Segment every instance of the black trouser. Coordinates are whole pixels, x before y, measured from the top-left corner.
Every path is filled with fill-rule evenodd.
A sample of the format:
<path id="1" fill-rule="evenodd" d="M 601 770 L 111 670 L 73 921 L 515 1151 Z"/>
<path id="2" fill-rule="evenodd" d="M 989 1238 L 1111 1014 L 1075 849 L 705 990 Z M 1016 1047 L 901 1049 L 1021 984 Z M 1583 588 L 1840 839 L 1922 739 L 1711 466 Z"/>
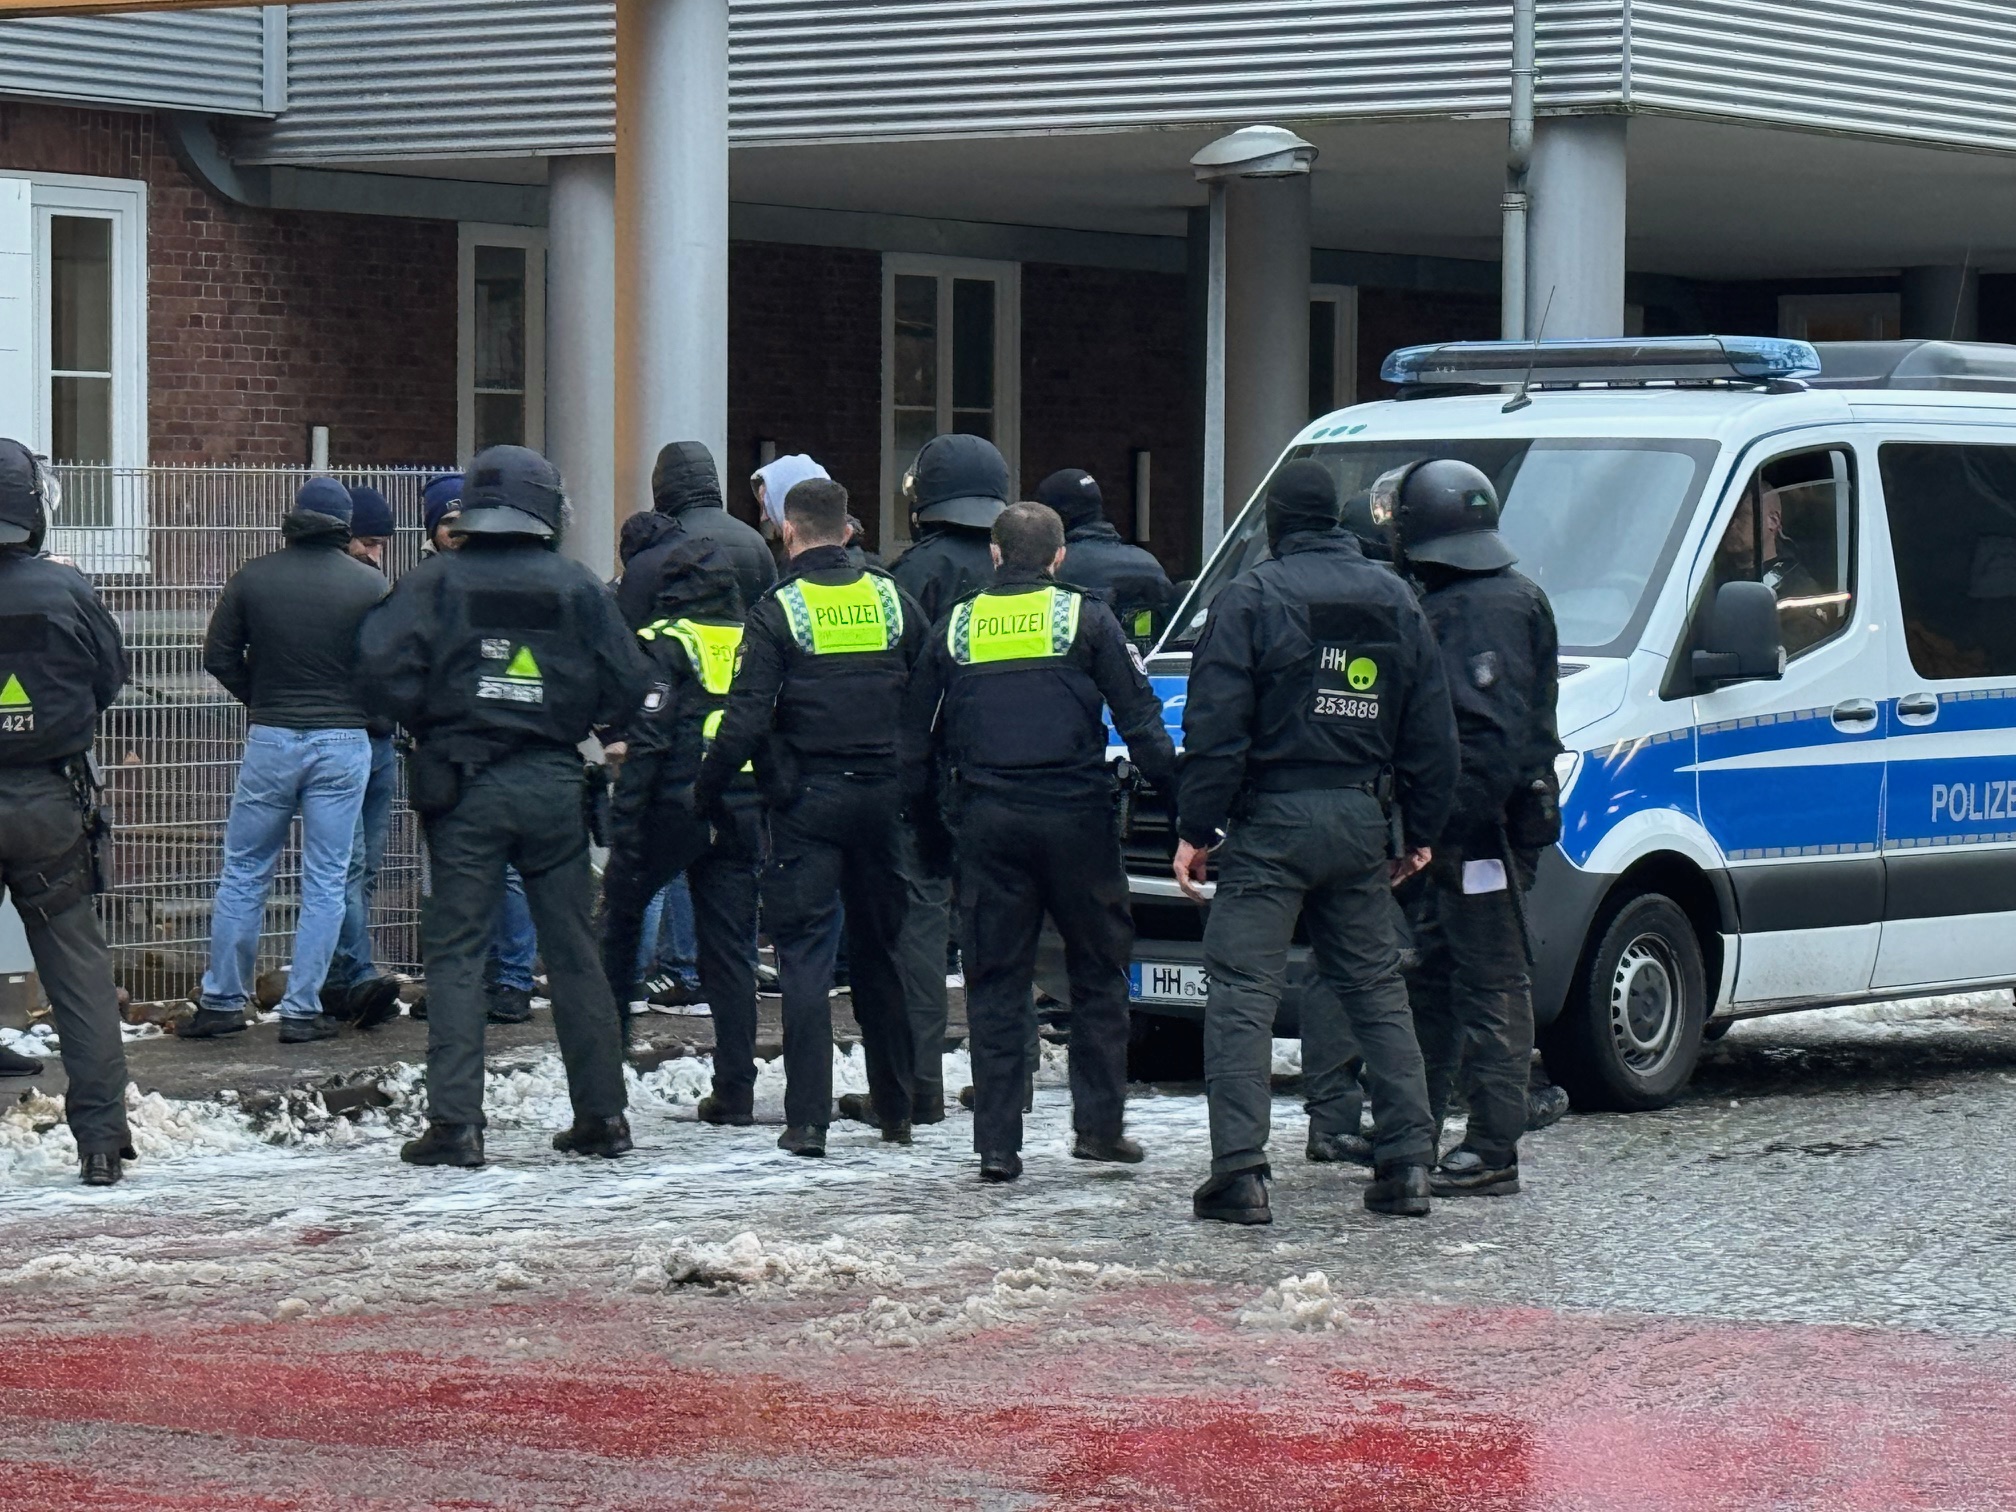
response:
<path id="1" fill-rule="evenodd" d="M 757 873 L 761 857 L 761 822 L 755 794 L 733 795 L 713 826 L 656 791 L 647 766 L 634 776 L 626 767 L 612 809 L 613 835 L 603 880 L 603 966 L 620 1014 L 635 984 L 643 918 L 653 897 L 678 874 L 686 873 L 693 905 L 699 975 L 715 1024 L 713 1090 L 732 1111 L 750 1112 L 755 1079 L 756 977 L 749 951 L 757 914 Z"/>
<path id="2" fill-rule="evenodd" d="M 915 1048 L 895 957 L 907 903 L 897 864 L 902 796 L 895 775 L 816 774 L 805 778 L 793 805 L 770 813 L 771 854 L 761 882 L 765 920 L 777 953 L 782 998 L 787 1124 L 796 1127 L 826 1127 L 832 1117 L 832 1031 L 828 992 L 833 972 L 835 910 L 844 908 L 852 1005 L 862 1033 L 870 1090 L 878 1117 L 886 1126 L 909 1119 Z"/>
<path id="3" fill-rule="evenodd" d="M 1303 918 L 1319 971 L 1340 1005 L 1364 1059 L 1377 1127 L 1374 1155 L 1379 1168 L 1433 1161 L 1435 1141 L 1422 1064 L 1401 976 L 1389 889 L 1387 820 L 1377 800 L 1360 789 L 1254 794 L 1214 859 L 1219 881 L 1203 938 L 1208 987 L 1204 1056 L 1215 1173 L 1263 1167 L 1271 1119 L 1271 1036 L 1286 977 L 1287 955 L 1298 918 Z"/>
<path id="4" fill-rule="evenodd" d="M 1101 804 L 1037 807 L 982 794 L 967 794 L 958 821 L 958 890 L 975 1095 L 974 1148 L 984 1154 L 1018 1152 L 1022 1143 L 1022 1116 L 1035 1020 L 1032 990 L 1039 936 L 1046 911 L 1063 938 L 1071 997 L 1069 1065 L 1076 1131 L 1094 1139 L 1112 1139 L 1122 1133 L 1129 1020 L 1128 967 L 1133 941 L 1128 885 L 1110 807 Z"/>
<path id="5" fill-rule="evenodd" d="M 67 779 L 46 768 L 0 768 L 0 880 L 21 916 L 39 980 L 50 1001 L 67 1082 L 66 1115 L 80 1154 L 131 1151 L 123 1101 L 127 1073 L 110 955 L 92 903 L 90 855 L 80 847 L 84 824 Z"/>
<path id="6" fill-rule="evenodd" d="M 592 918 L 594 885 L 582 799 L 582 761 L 570 751 L 538 750 L 515 753 L 464 779 L 457 804 L 426 822 L 432 889 L 423 913 L 423 944 L 429 988 L 428 1098 L 430 1119 L 443 1124 L 483 1124 L 483 1054 L 487 1005 L 483 975 L 508 864 L 520 871 L 546 966 L 556 1031 L 577 1119 L 608 1118 L 626 1107 L 620 1020 L 597 950 Z"/>
<path id="7" fill-rule="evenodd" d="M 917 1108 L 942 1108 L 945 1094 L 942 1069 L 949 1014 L 946 969 L 952 886 L 950 878 L 930 875 L 918 855 L 914 836 L 906 824 L 901 837 L 898 865 L 906 891 L 906 914 L 897 958 L 914 1045 L 913 1101 Z"/>
<path id="8" fill-rule="evenodd" d="M 1526 1126 L 1534 1028 L 1529 974 L 1516 911 L 1508 889 L 1465 895 L 1460 862 L 1438 857 L 1426 876 L 1413 915 L 1420 964 L 1409 976 L 1409 994 L 1426 1071 L 1431 1113 L 1438 1131 L 1459 1083 L 1470 1109 L 1464 1144 L 1492 1167 L 1516 1162 L 1518 1141 Z"/>

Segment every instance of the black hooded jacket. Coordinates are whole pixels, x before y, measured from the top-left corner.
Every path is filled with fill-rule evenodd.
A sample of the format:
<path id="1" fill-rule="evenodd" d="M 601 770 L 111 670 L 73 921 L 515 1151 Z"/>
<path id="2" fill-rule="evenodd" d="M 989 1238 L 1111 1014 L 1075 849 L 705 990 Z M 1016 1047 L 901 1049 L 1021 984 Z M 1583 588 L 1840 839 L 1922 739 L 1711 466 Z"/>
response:
<path id="1" fill-rule="evenodd" d="M 128 678 L 129 666 L 118 626 L 81 571 L 20 546 L 0 547 L 0 695 L 0 768 L 36 767 L 77 755 L 90 748 L 100 714 L 110 707 Z"/>
<path id="2" fill-rule="evenodd" d="M 655 513 L 674 519 L 687 533 L 716 541 L 734 565 L 744 604 L 752 604 L 777 580 L 774 559 L 760 532 L 726 511 L 715 465 L 706 447 L 699 442 L 676 442 L 662 448 L 653 471 L 652 486 Z M 656 598 L 662 560 L 655 548 L 642 551 L 628 563 L 617 599 L 624 618 L 634 631 L 659 616 L 650 608 Z"/>
<path id="3" fill-rule="evenodd" d="M 725 709 L 726 697 L 709 694 L 681 638 L 667 627 L 683 620 L 714 626 L 741 626 L 744 610 L 733 566 L 717 542 L 675 530 L 660 556 L 664 566 L 654 619 L 637 630 L 640 646 L 652 666 L 652 680 L 638 711 L 619 728 L 618 737 L 628 745 L 622 785 L 640 798 L 692 784 L 698 773 L 707 740 L 705 726 L 710 715 Z"/>
<path id="4" fill-rule="evenodd" d="M 298 730 L 365 729 L 370 723 L 356 676 L 358 630 L 368 612 L 388 595 L 389 586 L 383 573 L 345 554 L 349 531 L 346 523 L 317 512 L 295 509 L 282 522 L 283 548 L 246 563 L 227 581 L 210 621 L 204 648 L 204 668 L 248 709 L 251 724 Z"/>
<path id="5" fill-rule="evenodd" d="M 889 569 L 896 582 L 921 605 L 930 622 L 935 624 L 957 601 L 993 583 L 995 571 L 991 553 L 991 535 L 989 530 L 925 521 L 916 540 Z"/>
<path id="6" fill-rule="evenodd" d="M 1103 517 L 1070 525 L 1066 535 L 1066 557 L 1057 574 L 1058 581 L 1079 588 L 1101 599 L 1114 613 L 1127 637 L 1137 642 L 1147 642 L 1166 625 L 1176 592 L 1158 560 L 1145 549 L 1123 541 L 1114 526 Z"/>
<path id="7" fill-rule="evenodd" d="M 1242 793 L 1337 788 L 1373 784 L 1390 767 L 1409 848 L 1432 846 L 1442 837 L 1458 775 L 1459 751 L 1443 663 L 1426 618 L 1408 585 L 1388 568 L 1367 561 L 1353 538 L 1333 525 L 1326 530 L 1289 530 L 1277 538 L 1273 557 L 1240 574 L 1218 594 L 1196 647 L 1187 692 L 1179 783 L 1179 837 L 1196 845 L 1210 846 L 1227 824 Z"/>

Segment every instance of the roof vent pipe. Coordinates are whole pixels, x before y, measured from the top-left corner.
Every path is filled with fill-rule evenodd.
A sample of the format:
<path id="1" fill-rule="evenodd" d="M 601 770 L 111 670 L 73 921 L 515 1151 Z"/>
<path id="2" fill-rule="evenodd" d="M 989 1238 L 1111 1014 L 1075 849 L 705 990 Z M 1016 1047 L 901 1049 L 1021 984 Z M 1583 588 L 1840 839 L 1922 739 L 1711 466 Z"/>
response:
<path id="1" fill-rule="evenodd" d="M 1501 204 L 1503 220 L 1501 335 L 1508 340 L 1525 340 L 1532 334 L 1527 328 L 1527 254 L 1530 196 L 1528 187 L 1535 132 L 1536 23 L 1535 0 L 1512 0 L 1513 27 L 1506 188 Z"/>

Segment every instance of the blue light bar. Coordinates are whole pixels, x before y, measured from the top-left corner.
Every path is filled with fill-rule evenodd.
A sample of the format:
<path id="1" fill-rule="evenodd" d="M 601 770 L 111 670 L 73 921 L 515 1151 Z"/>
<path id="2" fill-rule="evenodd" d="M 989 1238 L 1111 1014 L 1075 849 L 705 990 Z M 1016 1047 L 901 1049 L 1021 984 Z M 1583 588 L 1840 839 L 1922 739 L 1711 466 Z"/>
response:
<path id="1" fill-rule="evenodd" d="M 1819 355 L 1809 342 L 1766 337 L 1689 336 L 1685 337 L 1553 340 L 1534 342 L 1460 342 L 1404 348 L 1391 353 L 1382 365 L 1381 378 L 1402 387 L 1447 386 L 1518 386 L 1530 377 L 1536 385 L 1584 383 L 1703 382 L 1726 381 L 1758 382 L 1816 377 L 1822 370 Z"/>

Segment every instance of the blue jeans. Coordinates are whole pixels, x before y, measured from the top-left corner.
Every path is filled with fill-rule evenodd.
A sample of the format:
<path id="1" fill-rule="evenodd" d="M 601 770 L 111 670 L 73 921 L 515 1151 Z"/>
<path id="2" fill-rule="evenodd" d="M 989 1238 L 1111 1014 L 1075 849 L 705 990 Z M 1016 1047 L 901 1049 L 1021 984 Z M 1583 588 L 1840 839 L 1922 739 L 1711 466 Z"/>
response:
<path id="1" fill-rule="evenodd" d="M 226 828 L 224 858 L 215 901 L 209 968 L 200 987 L 203 1007 L 240 1011 L 250 997 L 268 890 L 295 813 L 302 817 L 301 901 L 289 983 L 279 1011 L 286 1017 L 313 1017 L 321 1012 L 318 998 L 344 923 L 346 876 L 371 767 L 370 741 L 363 729 L 301 731 L 254 725 L 249 731 Z"/>
<path id="2" fill-rule="evenodd" d="M 691 894 L 685 874 L 676 875 L 651 901 L 645 913 L 636 975 L 640 982 L 661 969 L 690 991 L 697 992 L 701 986 L 698 971 L 698 940 Z"/>
<path id="3" fill-rule="evenodd" d="M 371 737 L 371 765 L 347 874 L 345 916 L 337 950 L 328 974 L 329 984 L 351 987 L 377 975 L 369 926 L 372 897 L 388 840 L 396 783 L 396 758 L 392 737 Z"/>
<path id="4" fill-rule="evenodd" d="M 514 866 L 506 869 L 504 892 L 499 905 L 485 979 L 490 986 L 530 992 L 535 986 L 534 970 L 537 954 L 537 937 L 522 877 Z"/>

